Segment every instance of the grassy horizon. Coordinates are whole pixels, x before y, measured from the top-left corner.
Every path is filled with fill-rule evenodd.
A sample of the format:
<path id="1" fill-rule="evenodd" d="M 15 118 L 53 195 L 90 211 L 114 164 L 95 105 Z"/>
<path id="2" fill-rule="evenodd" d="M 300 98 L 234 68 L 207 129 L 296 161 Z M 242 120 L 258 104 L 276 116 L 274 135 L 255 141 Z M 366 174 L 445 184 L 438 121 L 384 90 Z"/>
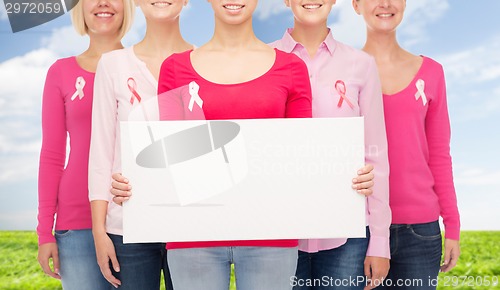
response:
<path id="1" fill-rule="evenodd" d="M 485 286 L 487 280 L 500 279 L 500 231 L 462 231 L 461 236 L 461 255 L 457 266 L 450 273 L 440 273 L 438 289 L 500 289 L 500 284 Z M 36 258 L 38 249 L 36 233 L 32 231 L 0 231 L 0 289 L 5 290 L 51 290 L 62 289 L 59 281 L 45 275 L 41 269 Z M 233 279 L 230 290 L 236 290 Z M 163 285 L 161 289 L 165 289 Z"/>

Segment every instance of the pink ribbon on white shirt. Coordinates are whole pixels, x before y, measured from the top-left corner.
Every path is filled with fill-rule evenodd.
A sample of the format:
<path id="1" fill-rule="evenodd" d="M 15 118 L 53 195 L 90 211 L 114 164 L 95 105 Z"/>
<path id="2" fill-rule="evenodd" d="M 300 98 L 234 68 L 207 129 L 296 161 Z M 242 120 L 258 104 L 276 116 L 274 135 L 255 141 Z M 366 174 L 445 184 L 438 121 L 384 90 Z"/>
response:
<path id="1" fill-rule="evenodd" d="M 415 95 L 416 100 L 418 101 L 418 100 L 421 96 L 423 104 L 425 106 L 427 102 L 427 98 L 424 91 L 425 89 L 425 84 L 424 80 L 420 79 L 418 79 L 415 85 L 416 85 L 417 91 Z"/>
<path id="2" fill-rule="evenodd" d="M 73 94 L 71 98 L 72 102 L 78 95 L 79 99 L 82 99 L 84 96 L 83 88 L 84 88 L 86 83 L 84 78 L 80 76 L 78 77 L 77 77 L 75 85 L 76 90 L 74 94 Z"/>
<path id="3" fill-rule="evenodd" d="M 132 94 L 130 101 L 130 102 L 133 106 L 134 102 L 134 99 L 137 99 L 139 103 L 141 102 L 141 98 L 137 91 L 136 92 L 137 85 L 135 80 L 131 77 L 127 80 L 127 84 L 129 89 Z"/>
<path id="4" fill-rule="evenodd" d="M 349 100 L 346 95 L 346 87 L 345 83 L 341 80 L 337 80 L 335 84 L 335 88 L 340 96 L 339 99 L 339 101 L 337 105 L 339 108 L 341 107 L 344 100 L 348 103 L 347 104 L 352 108 L 350 109 L 354 109 L 354 107 L 352 103 Z"/>
<path id="5" fill-rule="evenodd" d="M 199 85 L 195 82 L 193 81 L 189 83 L 189 93 L 191 97 L 188 106 L 189 110 L 192 112 L 195 101 L 197 105 L 198 105 L 201 109 L 203 105 L 203 101 L 201 98 L 198 93 L 199 91 Z"/>

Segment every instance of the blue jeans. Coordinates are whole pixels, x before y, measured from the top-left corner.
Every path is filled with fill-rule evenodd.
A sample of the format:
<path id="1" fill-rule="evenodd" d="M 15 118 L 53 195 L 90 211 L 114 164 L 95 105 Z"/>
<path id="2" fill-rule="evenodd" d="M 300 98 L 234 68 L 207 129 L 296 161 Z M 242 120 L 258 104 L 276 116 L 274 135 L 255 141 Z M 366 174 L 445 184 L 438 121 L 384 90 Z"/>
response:
<path id="1" fill-rule="evenodd" d="M 290 278 L 295 273 L 297 262 L 297 248 L 263 247 L 211 247 L 205 248 L 172 249 L 168 251 L 168 260 L 172 276 L 173 285 L 175 290 L 220 290 L 229 289 L 231 264 L 234 264 L 236 286 L 238 290 L 291 290 Z"/>
<path id="2" fill-rule="evenodd" d="M 337 248 L 310 253 L 299 251 L 298 264 L 296 274 L 292 282 L 295 290 L 303 290 L 332 289 L 336 288 L 343 289 L 363 289 L 366 284 L 364 272 L 364 262 L 367 250 L 370 233 L 367 226 L 367 238 L 349 238 L 345 244 Z"/>
<path id="3" fill-rule="evenodd" d="M 167 289 L 171 289 L 170 277 L 166 260 L 166 252 L 164 243 L 145 243 L 123 244 L 123 236 L 119 235 L 108 234 L 114 245 L 117 257 L 120 267 L 120 272 L 116 272 L 112 270 L 113 275 L 122 282 L 119 289 L 126 290 L 158 290 L 160 287 L 160 274 L 162 267 L 164 270 L 165 282 Z"/>
<path id="4" fill-rule="evenodd" d="M 97 263 L 96 254 L 92 232 L 89 228 L 88 230 L 61 230 L 55 231 L 55 236 L 57 244 L 60 262 L 60 272 L 63 289 L 68 290 L 85 290 L 89 289 L 102 290 L 109 290 L 113 288 L 104 278 Z"/>
<path id="5" fill-rule="evenodd" d="M 395 224 L 391 225 L 391 237 L 390 241 L 391 247 L 391 263 L 389 273 L 383 286 L 376 289 L 436 289 L 435 283 L 439 272 L 442 250 L 442 239 L 438 221 L 422 224 Z"/>

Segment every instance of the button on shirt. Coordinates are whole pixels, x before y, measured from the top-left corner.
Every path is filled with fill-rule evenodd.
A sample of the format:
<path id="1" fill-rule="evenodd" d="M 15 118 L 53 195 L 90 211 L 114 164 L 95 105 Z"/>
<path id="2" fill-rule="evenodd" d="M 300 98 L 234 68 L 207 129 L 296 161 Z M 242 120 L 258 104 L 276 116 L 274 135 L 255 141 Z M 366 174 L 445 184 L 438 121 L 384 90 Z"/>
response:
<path id="1" fill-rule="evenodd" d="M 312 107 L 313 117 L 351 117 L 364 116 L 365 126 L 365 162 L 374 166 L 374 181 L 373 194 L 366 199 L 366 211 L 367 223 L 370 229 L 370 238 L 366 256 L 373 256 L 390 258 L 389 237 L 389 228 L 391 221 L 391 212 L 389 206 L 389 188 L 388 184 L 389 168 L 381 86 L 375 61 L 372 57 L 363 52 L 336 41 L 330 31 L 312 59 L 303 45 L 295 41 L 291 35 L 292 29 L 288 29 L 281 39 L 269 45 L 287 52 L 292 52 L 301 58 L 306 64 L 308 68 L 312 91 Z M 299 249 L 306 252 L 314 252 L 336 248 L 344 244 L 347 239 L 311 239 L 299 241 Z"/>

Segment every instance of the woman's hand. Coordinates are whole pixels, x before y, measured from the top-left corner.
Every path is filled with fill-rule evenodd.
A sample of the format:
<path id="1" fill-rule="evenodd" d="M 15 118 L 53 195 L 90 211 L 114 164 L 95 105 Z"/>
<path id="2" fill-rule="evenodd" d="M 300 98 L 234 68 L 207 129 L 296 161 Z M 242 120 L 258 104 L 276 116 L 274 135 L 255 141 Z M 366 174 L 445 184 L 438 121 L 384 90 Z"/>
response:
<path id="1" fill-rule="evenodd" d="M 374 179 L 373 169 L 374 169 L 373 165 L 369 164 L 367 164 L 357 172 L 358 176 L 353 179 L 352 182 L 352 188 L 354 189 L 359 193 L 363 195 L 368 196 L 372 194 L 373 192 L 372 188 L 374 184 L 373 178 Z"/>
<path id="2" fill-rule="evenodd" d="M 41 267 L 46 274 L 52 277 L 57 279 L 61 279 L 59 272 L 60 266 L 58 252 L 58 248 L 56 243 L 47 243 L 39 246 L 38 251 L 38 261 Z M 52 259 L 53 265 L 53 269 L 51 269 L 50 264 L 50 259 Z"/>
<path id="3" fill-rule="evenodd" d="M 113 202 L 119 205 L 122 205 L 125 201 L 129 200 L 132 193 L 131 192 L 132 187 L 128 184 L 129 182 L 127 178 L 123 177 L 121 173 L 116 173 L 112 175 L 113 180 L 110 191 L 113 196 Z"/>
<path id="4" fill-rule="evenodd" d="M 120 270 L 119 264 L 116 256 L 115 249 L 113 243 L 107 234 L 104 232 L 98 234 L 94 233 L 94 239 L 96 250 L 97 262 L 100 268 L 101 272 L 107 281 L 117 288 L 121 285 L 121 281 L 114 277 L 110 268 L 110 260 L 115 272 L 119 272 Z"/>
<path id="5" fill-rule="evenodd" d="M 444 260 L 442 265 L 440 269 L 442 273 L 443 272 L 447 272 L 454 268 L 456 266 L 460 253 L 459 240 L 445 239 L 444 246 Z"/>

